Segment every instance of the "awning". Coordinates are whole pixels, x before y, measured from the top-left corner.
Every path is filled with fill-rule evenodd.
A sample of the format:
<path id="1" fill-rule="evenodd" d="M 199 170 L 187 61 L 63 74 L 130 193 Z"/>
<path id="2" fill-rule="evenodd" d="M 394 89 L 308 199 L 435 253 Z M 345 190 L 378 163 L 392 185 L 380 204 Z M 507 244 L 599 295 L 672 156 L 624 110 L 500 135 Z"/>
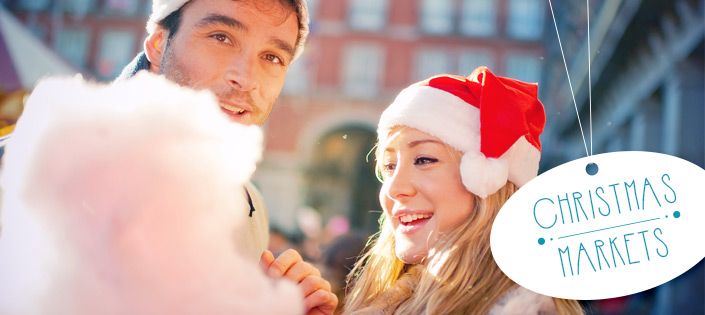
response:
<path id="1" fill-rule="evenodd" d="M 0 7 L 0 91 L 8 92 L 21 89 L 31 90 L 40 78 L 50 75 L 71 75 L 77 73 L 75 69 L 38 39 L 1 5 Z"/>

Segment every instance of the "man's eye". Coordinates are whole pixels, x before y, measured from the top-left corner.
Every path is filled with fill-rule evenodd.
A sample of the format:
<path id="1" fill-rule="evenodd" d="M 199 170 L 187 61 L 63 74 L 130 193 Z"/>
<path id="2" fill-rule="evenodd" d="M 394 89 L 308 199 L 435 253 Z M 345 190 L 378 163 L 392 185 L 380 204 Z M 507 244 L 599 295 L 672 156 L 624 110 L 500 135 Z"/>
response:
<path id="1" fill-rule="evenodd" d="M 230 43 L 230 42 L 229 38 L 226 35 L 218 33 L 216 34 L 211 35 L 211 37 L 220 42 L 226 43 Z"/>
<path id="2" fill-rule="evenodd" d="M 266 54 L 265 57 L 266 60 L 272 63 L 277 64 L 283 64 L 283 60 L 279 57 L 275 55 L 271 54 Z"/>
<path id="3" fill-rule="evenodd" d="M 419 157 L 415 159 L 414 164 L 417 165 L 424 165 L 433 163 L 438 162 L 438 159 L 427 157 Z"/>

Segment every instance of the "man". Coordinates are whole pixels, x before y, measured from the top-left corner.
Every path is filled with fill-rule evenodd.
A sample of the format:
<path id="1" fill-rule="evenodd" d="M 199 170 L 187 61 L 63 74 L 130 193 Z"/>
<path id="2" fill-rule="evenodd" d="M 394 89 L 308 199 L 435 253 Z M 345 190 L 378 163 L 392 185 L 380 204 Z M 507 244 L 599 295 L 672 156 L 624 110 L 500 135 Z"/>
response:
<path id="1" fill-rule="evenodd" d="M 221 109 L 234 121 L 246 124 L 264 124 L 283 86 L 288 67 L 302 51 L 308 31 L 308 15 L 305 0 L 154 0 L 152 13 L 147 24 L 148 35 L 144 43 L 144 49 L 123 71 L 118 79 L 127 78 L 142 70 L 163 74 L 167 78 L 182 85 L 196 89 L 208 89 L 217 96 Z M 329 314 L 333 312 L 338 302 L 327 281 L 321 278 L 319 270 L 305 262 L 295 250 L 288 250 L 275 259 L 266 247 L 269 238 L 267 213 L 261 197 L 253 185 L 248 185 L 246 193 L 251 206 L 248 214 L 247 231 L 239 236 L 238 244 L 245 252 L 259 259 L 266 273 L 273 278 L 285 277 L 297 283 L 305 294 L 305 305 L 309 314 Z"/>

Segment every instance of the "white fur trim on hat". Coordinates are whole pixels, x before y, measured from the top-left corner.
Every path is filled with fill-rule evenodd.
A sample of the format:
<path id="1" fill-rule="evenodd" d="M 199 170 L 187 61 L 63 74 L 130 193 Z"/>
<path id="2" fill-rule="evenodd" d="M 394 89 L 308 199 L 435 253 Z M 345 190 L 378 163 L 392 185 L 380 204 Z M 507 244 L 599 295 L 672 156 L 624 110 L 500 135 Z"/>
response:
<path id="1" fill-rule="evenodd" d="M 480 147 L 480 113 L 478 109 L 456 96 L 438 89 L 427 86 L 413 85 L 401 91 L 392 104 L 382 113 L 378 127 L 378 134 L 381 140 L 385 138 L 393 127 L 402 125 L 417 129 L 440 139 L 459 151 L 466 152 L 474 151 L 479 153 Z"/>
<path id="2" fill-rule="evenodd" d="M 149 34 L 152 34 L 156 29 L 159 22 L 168 16 L 173 12 L 181 8 L 184 4 L 191 0 L 152 0 L 152 12 L 148 20 L 147 25 L 147 30 Z"/>

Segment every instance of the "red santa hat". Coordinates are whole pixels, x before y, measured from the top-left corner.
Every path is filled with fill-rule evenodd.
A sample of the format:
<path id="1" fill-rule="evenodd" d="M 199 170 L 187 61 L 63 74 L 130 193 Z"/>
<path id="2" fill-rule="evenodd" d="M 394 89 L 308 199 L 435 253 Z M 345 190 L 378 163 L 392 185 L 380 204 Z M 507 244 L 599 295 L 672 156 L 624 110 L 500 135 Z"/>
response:
<path id="1" fill-rule="evenodd" d="M 483 198 L 494 193 L 509 181 L 520 187 L 537 175 L 541 148 L 539 136 L 545 126 L 545 116 L 542 104 L 537 97 L 538 87 L 537 83 L 527 83 L 509 78 L 496 76 L 486 67 L 479 67 L 468 77 L 445 75 L 436 76 L 414 84 L 401 91 L 394 101 L 382 114 L 378 127 L 378 135 L 382 143 L 393 127 L 402 125 L 414 128 L 436 137 L 463 153 L 460 165 L 460 170 L 462 181 L 467 190 Z"/>

